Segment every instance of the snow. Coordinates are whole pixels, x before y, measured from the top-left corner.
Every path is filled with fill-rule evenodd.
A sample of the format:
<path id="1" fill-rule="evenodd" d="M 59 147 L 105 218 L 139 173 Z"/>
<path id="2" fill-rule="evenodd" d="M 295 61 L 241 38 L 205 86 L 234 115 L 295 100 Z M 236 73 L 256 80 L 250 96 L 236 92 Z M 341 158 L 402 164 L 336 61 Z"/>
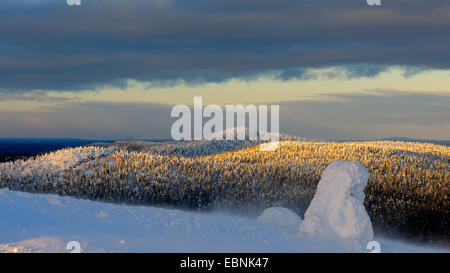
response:
<path id="1" fill-rule="evenodd" d="M 204 213 L 146 206 L 131 206 L 78 199 L 53 195 L 36 194 L 0 189 L 0 252 L 68 252 L 66 247 L 69 242 L 79 242 L 83 252 L 369 252 L 367 246 L 380 244 L 381 252 L 445 252 L 449 249 L 430 248 L 374 237 L 371 221 L 363 205 L 365 187 L 370 176 L 363 166 L 356 162 L 334 162 L 329 165 L 322 174 L 316 193 L 302 220 L 297 214 L 287 208 L 279 207 L 267 208 L 255 219 L 232 215 L 222 211 Z M 119 150 L 128 150 L 148 153 L 158 157 L 180 156 L 192 158 L 240 149 L 259 144 L 251 141 L 204 141 L 172 142 L 161 144 L 138 142 L 117 142 L 106 147 L 85 147 L 66 149 L 28 160 L 0 164 L 0 174 L 9 179 L 29 182 L 32 190 L 36 183 L 48 181 L 56 185 L 66 171 L 80 169 L 88 173 L 93 171 L 85 166 L 88 162 L 105 162 L 106 157 Z"/>
<path id="2" fill-rule="evenodd" d="M 139 206 L 130 206 L 90 201 L 58 196 L 18 192 L 2 189 L 0 193 L 0 252 L 68 252 L 66 245 L 73 240 L 80 243 L 82 252 L 156 252 L 160 253 L 175 252 L 352 252 L 357 251 L 368 252 L 368 250 L 357 250 L 339 245 L 331 241 L 314 238 L 302 237 L 288 232 L 281 226 L 276 223 L 278 220 L 291 219 L 293 213 L 281 208 L 270 208 L 257 219 L 233 216 L 222 212 L 204 213 L 190 212 L 172 209 Z M 378 238 L 383 252 L 425 252 L 448 251 L 444 249 L 422 247 Z"/>
<path id="3" fill-rule="evenodd" d="M 365 249 L 367 243 L 371 241 L 374 235 L 371 221 L 364 207 L 364 189 L 369 178 L 369 174 L 365 168 L 358 162 L 342 162 L 338 161 L 329 164 L 323 173 L 319 182 L 316 193 L 312 201 L 305 214 L 305 218 L 300 227 L 300 235 L 318 238 L 323 238 L 335 241 L 339 244 L 349 244 L 355 249 Z"/>
<path id="4" fill-rule="evenodd" d="M 211 133 L 203 136 L 203 139 L 210 140 L 214 139 L 225 140 L 227 139 L 227 136 L 229 136 L 229 139 L 240 139 L 239 136 L 244 138 L 240 140 L 247 140 L 247 141 L 251 139 L 251 134 L 254 133 L 257 138 L 253 140 L 256 140 L 262 143 L 268 142 L 274 140 L 286 141 L 287 140 L 306 140 L 306 139 L 295 136 L 280 133 L 276 132 L 270 132 L 262 130 L 251 131 L 246 127 L 239 126 L 239 127 L 228 128 L 219 132 L 215 133 Z"/>
<path id="5" fill-rule="evenodd" d="M 98 147 L 78 147 L 74 148 L 69 148 L 63 149 L 47 154 L 28 159 L 29 160 L 18 160 L 12 163 L 10 162 L 0 164 L 0 171 L 9 174 L 7 175 L 23 178 L 32 176 L 39 181 L 37 177 L 54 176 L 61 175 L 64 171 L 81 163 L 82 162 L 90 160 L 111 154 L 115 150 L 110 148 L 109 149 Z"/>
<path id="6" fill-rule="evenodd" d="M 261 214 L 257 219 L 259 222 L 275 225 L 277 225 L 288 233 L 293 234 L 297 233 L 299 227 L 302 220 L 300 216 L 293 212 L 293 211 L 283 207 L 272 207 L 264 210 Z"/>
<path id="7" fill-rule="evenodd" d="M 199 140 L 197 141 L 172 141 L 165 143 L 139 142 L 137 141 L 120 141 L 107 145 L 111 148 L 122 150 L 142 152 L 158 155 L 163 155 L 180 156 L 189 158 L 193 158 L 201 156 L 212 155 L 224 152 L 240 150 L 253 146 L 258 145 L 258 141 L 238 140 Z"/>

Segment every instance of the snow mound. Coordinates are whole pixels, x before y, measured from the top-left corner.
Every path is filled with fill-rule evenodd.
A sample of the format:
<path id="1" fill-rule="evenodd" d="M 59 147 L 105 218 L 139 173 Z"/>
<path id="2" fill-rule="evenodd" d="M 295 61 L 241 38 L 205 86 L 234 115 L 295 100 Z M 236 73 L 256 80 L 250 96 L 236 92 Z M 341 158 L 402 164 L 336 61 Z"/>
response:
<path id="1" fill-rule="evenodd" d="M 293 234 L 297 233 L 300 224 L 302 220 L 301 217 L 291 210 L 283 207 L 272 207 L 264 210 L 261 214 L 257 219 L 257 221 L 264 223 L 276 225 L 278 226 L 287 232 Z"/>
<path id="2" fill-rule="evenodd" d="M 364 249 L 367 243 L 373 239 L 373 233 L 372 224 L 363 204 L 364 200 L 364 189 L 369 178 L 369 174 L 363 166 L 357 162 L 342 162 L 338 161 L 329 164 L 323 173 L 317 188 L 317 191 L 310 205 L 305 214 L 305 217 L 300 226 L 300 235 L 303 236 L 325 238 L 355 249 Z"/>

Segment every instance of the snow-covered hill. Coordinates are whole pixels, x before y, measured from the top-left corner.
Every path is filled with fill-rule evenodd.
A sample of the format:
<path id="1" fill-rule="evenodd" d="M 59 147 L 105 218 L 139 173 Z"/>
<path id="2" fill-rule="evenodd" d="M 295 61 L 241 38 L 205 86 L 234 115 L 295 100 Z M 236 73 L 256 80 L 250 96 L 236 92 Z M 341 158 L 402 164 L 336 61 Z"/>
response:
<path id="1" fill-rule="evenodd" d="M 358 161 L 370 172 L 370 180 L 367 185 L 364 205 L 371 220 L 376 234 L 379 230 L 405 234 L 419 239 L 448 240 L 448 222 L 441 219 L 447 219 L 449 214 L 447 196 L 450 185 L 450 151 L 448 147 L 430 144 L 385 142 L 359 142 L 337 143 L 298 140 L 280 142 L 277 151 L 263 152 L 257 147 L 260 143 L 253 141 L 209 141 L 203 140 L 160 143 L 138 142 L 118 142 L 111 144 L 97 144 L 89 146 L 62 150 L 26 160 L 0 164 L 0 187 L 16 191 L 61 195 L 91 200 L 151 206 L 170 206 L 183 209 L 210 211 L 228 209 L 256 217 L 267 207 L 280 206 L 288 208 L 303 217 L 316 192 L 318 182 L 326 166 L 335 161 Z M 91 207 L 105 206 L 105 203 L 96 203 L 59 197 L 54 200 L 76 204 L 96 204 Z M 36 197 L 36 206 L 31 206 L 30 211 L 45 210 L 45 202 Z M 37 195 L 7 192 L 6 196 L 20 197 Z M 66 215 L 61 214 L 60 218 L 46 219 L 50 222 L 65 219 Z M 158 209 L 140 207 L 135 209 L 153 212 Z M 25 218 L 34 219 L 38 214 L 28 215 L 24 209 Z M 1 243 L 18 241 L 13 238 L 5 238 Z M 14 212 L 14 208 L 5 203 L 4 207 Z M 130 207 L 120 207 L 119 211 L 125 210 L 130 212 Z M 53 232 L 47 232 L 38 236 L 50 236 Z M 18 240 L 34 238 L 17 236 Z M 0 222 L 0 227 L 6 229 L 6 224 Z M 340 214 L 333 212 L 338 220 Z M 68 209 L 68 215 L 75 213 Z M 6 216 L 9 211 L 1 211 Z M 333 183 L 334 176 L 329 179 Z"/>
<path id="2" fill-rule="evenodd" d="M 26 160 L 19 160 L 12 162 L 4 163 L 0 164 L 0 170 L 7 176 L 16 176 L 16 179 L 25 178 L 29 176 L 40 176 L 45 172 L 50 176 L 60 176 L 64 171 L 84 162 L 109 155 L 114 151 L 114 148 L 90 147 L 78 147 L 76 148 L 67 148 Z"/>

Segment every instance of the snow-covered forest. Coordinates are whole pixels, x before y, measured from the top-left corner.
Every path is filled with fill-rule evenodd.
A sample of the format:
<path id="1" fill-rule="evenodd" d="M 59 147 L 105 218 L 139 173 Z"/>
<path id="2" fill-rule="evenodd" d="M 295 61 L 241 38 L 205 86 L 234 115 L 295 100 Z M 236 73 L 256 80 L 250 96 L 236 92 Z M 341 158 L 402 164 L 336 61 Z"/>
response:
<path id="1" fill-rule="evenodd" d="M 301 140 L 281 138 L 280 147 L 274 152 L 261 152 L 257 142 L 245 141 L 196 141 L 159 143 L 137 142 L 122 142 L 67 149 L 29 159 L 0 164 L 0 188 L 37 193 L 49 193 L 85 199 L 131 204 L 165 206 L 185 209 L 210 211 L 221 209 L 255 217 L 268 207 L 277 206 L 287 207 L 303 217 L 316 192 L 317 184 L 323 171 L 328 164 L 335 161 L 359 161 L 370 173 L 364 204 L 377 234 L 385 232 L 422 240 L 450 241 L 450 222 L 443 219 L 450 219 L 450 205 L 448 197 L 450 190 L 450 148 L 440 145 L 404 142 L 377 141 L 373 142 L 348 142 L 338 143 Z"/>

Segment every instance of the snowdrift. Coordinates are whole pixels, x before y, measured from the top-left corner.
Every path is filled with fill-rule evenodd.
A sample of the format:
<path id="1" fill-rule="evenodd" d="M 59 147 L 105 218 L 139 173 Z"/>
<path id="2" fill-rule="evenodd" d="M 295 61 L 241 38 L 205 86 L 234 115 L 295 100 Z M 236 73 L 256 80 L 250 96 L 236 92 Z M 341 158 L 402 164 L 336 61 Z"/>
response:
<path id="1" fill-rule="evenodd" d="M 104 203 L 50 195 L 15 192 L 4 189 L 0 191 L 0 252 L 68 252 L 66 247 L 69 242 L 76 241 L 80 242 L 82 252 L 155 252 L 159 253 L 176 252 L 325 252 L 356 252 L 360 251 L 320 239 L 301 237 L 297 234 L 288 232 L 276 222 L 268 222 L 218 213 L 196 213 L 170 209 L 139 206 L 130 206 Z M 445 252 L 445 249 L 423 247 L 379 238 L 374 238 L 380 242 L 383 252 Z M 276 221 L 289 222 L 290 215 L 286 220 L 277 216 Z"/>

